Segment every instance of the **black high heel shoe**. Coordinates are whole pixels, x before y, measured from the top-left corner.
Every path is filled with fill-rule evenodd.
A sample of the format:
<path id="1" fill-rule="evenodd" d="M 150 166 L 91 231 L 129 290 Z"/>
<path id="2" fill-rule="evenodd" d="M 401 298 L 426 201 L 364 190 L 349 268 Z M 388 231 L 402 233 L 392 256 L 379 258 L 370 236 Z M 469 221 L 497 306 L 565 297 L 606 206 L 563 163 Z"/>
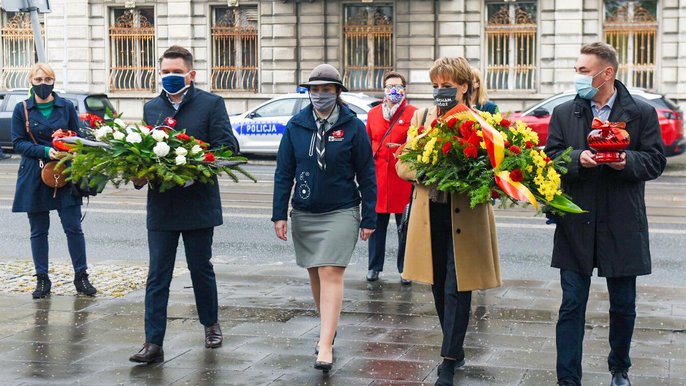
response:
<path id="1" fill-rule="evenodd" d="M 314 365 L 314 369 L 323 371 L 324 374 L 328 374 L 332 368 L 333 364 L 332 362 L 315 361 Z"/>
<path id="2" fill-rule="evenodd" d="M 318 355 L 319 353 L 319 341 L 316 343 L 314 355 Z M 335 339 L 337 335 L 337 331 L 336 330 L 333 338 L 332 341 L 332 349 L 333 351 L 333 346 L 335 342 Z"/>

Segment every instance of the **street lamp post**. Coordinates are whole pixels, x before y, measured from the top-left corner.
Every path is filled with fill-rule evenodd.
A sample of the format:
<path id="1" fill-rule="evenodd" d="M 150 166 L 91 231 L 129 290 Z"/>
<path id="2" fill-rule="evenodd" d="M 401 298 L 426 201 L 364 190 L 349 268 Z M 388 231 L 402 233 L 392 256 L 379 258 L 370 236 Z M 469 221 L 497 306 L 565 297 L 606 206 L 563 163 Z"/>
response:
<path id="1" fill-rule="evenodd" d="M 36 50 L 38 57 L 38 61 L 42 63 L 46 63 L 47 61 L 45 50 L 42 37 L 40 23 L 38 18 L 38 14 L 39 8 L 33 4 L 35 0 L 24 0 L 25 6 L 25 12 L 29 12 L 31 20 L 32 27 L 34 35 L 34 39 Z"/>

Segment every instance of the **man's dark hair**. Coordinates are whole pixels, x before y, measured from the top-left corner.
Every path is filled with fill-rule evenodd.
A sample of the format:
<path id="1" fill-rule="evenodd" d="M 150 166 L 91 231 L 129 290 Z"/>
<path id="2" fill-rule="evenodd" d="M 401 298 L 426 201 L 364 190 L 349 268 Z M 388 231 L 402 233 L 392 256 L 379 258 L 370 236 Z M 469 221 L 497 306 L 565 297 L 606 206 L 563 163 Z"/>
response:
<path id="1" fill-rule="evenodd" d="M 384 87 L 386 82 L 389 78 L 399 78 L 401 81 L 403 86 L 406 86 L 406 80 L 404 76 L 397 72 L 391 71 L 385 73 L 382 80 Z"/>
<path id="2" fill-rule="evenodd" d="M 617 53 L 614 47 L 606 43 L 602 42 L 595 42 L 593 43 L 587 44 L 582 47 L 580 53 L 583 54 L 594 55 L 601 60 L 606 63 L 613 67 L 615 74 L 617 73 L 619 64 L 618 65 Z"/>
<path id="3" fill-rule="evenodd" d="M 159 59 L 159 63 L 161 64 L 162 60 L 166 58 L 167 59 L 175 59 L 179 58 L 183 59 L 186 65 L 189 69 L 193 69 L 193 56 L 190 51 L 183 47 L 175 45 L 168 48 Z"/>

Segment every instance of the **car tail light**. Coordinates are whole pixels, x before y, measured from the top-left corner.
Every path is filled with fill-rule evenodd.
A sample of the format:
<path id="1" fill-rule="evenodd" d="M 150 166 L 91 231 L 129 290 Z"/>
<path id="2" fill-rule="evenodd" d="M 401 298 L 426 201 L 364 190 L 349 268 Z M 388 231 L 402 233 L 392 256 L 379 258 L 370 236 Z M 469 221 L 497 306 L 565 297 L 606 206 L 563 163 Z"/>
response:
<path id="1" fill-rule="evenodd" d="M 677 112 L 668 110 L 661 110 L 662 114 L 666 119 L 673 120 L 679 120 L 681 119 L 681 115 Z"/>

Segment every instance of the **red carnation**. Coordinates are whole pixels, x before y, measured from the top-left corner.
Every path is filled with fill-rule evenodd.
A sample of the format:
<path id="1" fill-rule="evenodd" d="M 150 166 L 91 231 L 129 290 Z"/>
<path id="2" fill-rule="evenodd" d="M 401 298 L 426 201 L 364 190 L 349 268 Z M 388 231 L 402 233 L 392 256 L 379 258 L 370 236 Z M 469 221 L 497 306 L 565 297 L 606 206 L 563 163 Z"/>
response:
<path id="1" fill-rule="evenodd" d="M 470 137 L 474 131 L 472 127 L 474 125 L 468 125 L 462 124 L 460 127 L 459 131 L 461 136 L 466 139 Z M 470 122 L 472 121 L 467 121 Z"/>
<path id="2" fill-rule="evenodd" d="M 457 136 L 453 136 L 452 139 L 453 141 L 457 141 L 461 139 Z"/>
<path id="3" fill-rule="evenodd" d="M 500 196 L 499 192 L 494 189 L 491 189 L 491 197 L 492 199 L 496 199 L 500 197 Z"/>
<path id="4" fill-rule="evenodd" d="M 453 117 L 454 118 L 449 119 L 447 123 L 447 124 L 450 129 L 454 129 L 457 122 L 458 122 L 457 118 Z"/>
<path id="5" fill-rule="evenodd" d="M 154 128 L 154 126 L 149 124 L 144 127 L 148 128 L 149 130 L 153 130 Z"/>
<path id="6" fill-rule="evenodd" d="M 215 155 L 211 152 L 209 152 L 204 154 L 204 161 L 207 162 L 213 162 L 216 160 Z"/>
<path id="7" fill-rule="evenodd" d="M 464 155 L 468 158 L 475 158 L 478 156 L 478 152 L 476 147 L 474 146 L 467 146 L 463 151 Z"/>
<path id="8" fill-rule="evenodd" d="M 526 144 L 526 148 L 529 149 L 533 147 L 533 143 L 529 141 L 527 141 Z"/>
<path id="9" fill-rule="evenodd" d="M 188 141 L 190 140 L 190 136 L 187 136 L 189 135 L 183 133 L 179 133 L 174 137 L 182 141 Z"/>
<path id="10" fill-rule="evenodd" d="M 417 131 L 417 133 L 418 135 L 425 131 L 425 127 L 424 126 L 420 126 Z"/>
<path id="11" fill-rule="evenodd" d="M 518 146 L 514 145 L 509 147 L 510 152 L 512 152 L 514 154 L 521 154 L 521 150 Z"/>
<path id="12" fill-rule="evenodd" d="M 506 140 L 504 142 L 504 146 L 506 147 L 510 147 L 510 142 Z"/>
<path id="13" fill-rule="evenodd" d="M 508 127 L 512 124 L 511 123 L 510 121 L 506 119 L 502 119 L 500 124 L 504 127 Z"/>
<path id="14" fill-rule="evenodd" d="M 551 162 L 551 158 L 547 157 L 546 158 L 545 156 L 544 161 L 547 163 Z"/>
<path id="15" fill-rule="evenodd" d="M 94 114 L 90 114 L 89 117 L 89 125 L 91 128 L 95 128 L 100 125 L 99 124 L 103 122 L 103 119 L 99 116 Z"/>
<path id="16" fill-rule="evenodd" d="M 437 119 L 436 117 L 431 123 L 430 127 L 431 126 L 433 129 L 439 121 L 438 117 Z"/>
<path id="17" fill-rule="evenodd" d="M 177 123 L 175 119 L 171 117 L 166 117 L 164 121 L 166 125 L 170 127 L 174 127 L 176 124 Z"/>
<path id="18" fill-rule="evenodd" d="M 519 182 L 523 181 L 523 175 L 520 169 L 515 169 L 510 172 L 510 176 L 511 180 L 515 182 Z"/>
<path id="19" fill-rule="evenodd" d="M 442 151 L 445 155 L 446 154 L 452 149 L 452 142 L 447 142 L 443 145 L 442 150 Z"/>

